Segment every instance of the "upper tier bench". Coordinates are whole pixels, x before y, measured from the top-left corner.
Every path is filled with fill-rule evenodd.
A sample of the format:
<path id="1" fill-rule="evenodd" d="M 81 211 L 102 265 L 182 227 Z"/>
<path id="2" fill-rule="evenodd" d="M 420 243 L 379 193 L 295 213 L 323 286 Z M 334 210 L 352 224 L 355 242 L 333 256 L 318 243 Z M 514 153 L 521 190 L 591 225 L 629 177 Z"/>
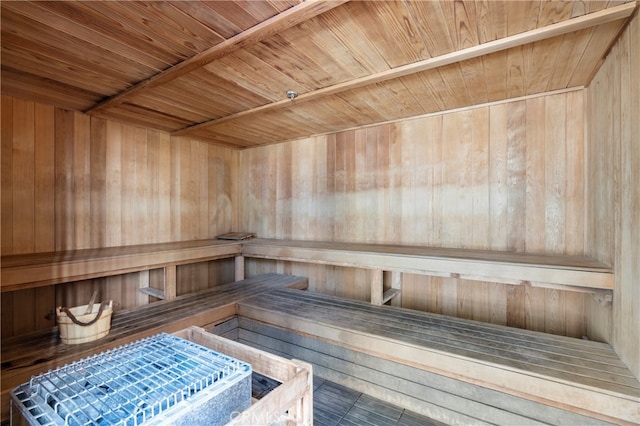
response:
<path id="1" fill-rule="evenodd" d="M 253 239 L 240 241 L 216 240 L 200 240 L 57 252 L 2 256 L 1 292 L 160 268 L 164 268 L 164 291 L 158 291 L 141 282 L 142 291 L 156 297 L 170 299 L 176 296 L 176 265 L 235 257 L 236 280 L 244 279 L 244 257 L 280 260 L 363 268 L 372 270 L 372 304 L 383 304 L 400 294 L 400 272 L 512 284 L 528 285 L 592 293 L 602 302 L 611 302 L 614 283 L 613 271 L 611 267 L 583 256 L 526 254 L 495 251 L 396 245 L 264 239 Z M 390 287 L 384 292 L 383 271 L 392 271 Z"/>
<path id="2" fill-rule="evenodd" d="M 310 241 L 261 239 L 243 241 L 242 254 L 247 257 L 364 268 L 374 271 L 372 278 L 372 304 L 383 304 L 399 293 L 399 278 L 392 278 L 391 288 L 383 293 L 383 271 L 404 272 L 419 274 L 512 284 L 528 285 L 597 294 L 601 301 L 611 301 L 614 284 L 613 268 L 585 256 L 548 255 L 465 249 L 437 248 L 418 246 Z"/>
<path id="3" fill-rule="evenodd" d="M 271 292 L 242 300 L 239 304 L 238 315 L 241 321 L 247 319 L 330 344 L 344 347 L 348 349 L 505 393 L 618 424 L 637 424 L 640 420 L 640 383 L 623 363 L 608 344 L 518 329 L 388 306 L 375 306 L 365 302 L 351 300 L 304 291 L 278 289 Z M 278 336 L 284 342 L 288 337 Z"/>
<path id="4" fill-rule="evenodd" d="M 145 271 L 158 268 L 164 268 L 164 293 L 156 291 L 149 287 L 147 291 L 153 296 L 170 299 L 176 296 L 176 266 L 181 265 L 234 257 L 241 255 L 241 244 L 236 241 L 210 240 L 195 240 L 188 241 L 103 248 L 2 256 L 2 265 L 1 288 L 2 292 L 109 276 L 133 272 Z M 243 279 L 244 275 L 236 278 Z"/>
<path id="5" fill-rule="evenodd" d="M 308 282 L 307 278 L 275 274 L 264 274 L 258 276 L 228 284 L 220 285 L 204 291 L 178 297 L 172 300 L 161 301 L 126 311 L 119 311 L 113 314 L 111 331 L 107 337 L 93 342 L 75 345 L 64 345 L 58 338 L 57 330 L 50 330 L 2 340 L 1 352 L 2 368 L 1 372 L 2 412 L 2 419 L 8 419 L 8 391 L 28 381 L 31 376 L 114 347 L 162 332 L 172 333 L 194 325 L 203 327 L 236 315 L 238 302 L 245 298 L 270 292 L 277 288 L 287 288 L 306 289 Z"/>

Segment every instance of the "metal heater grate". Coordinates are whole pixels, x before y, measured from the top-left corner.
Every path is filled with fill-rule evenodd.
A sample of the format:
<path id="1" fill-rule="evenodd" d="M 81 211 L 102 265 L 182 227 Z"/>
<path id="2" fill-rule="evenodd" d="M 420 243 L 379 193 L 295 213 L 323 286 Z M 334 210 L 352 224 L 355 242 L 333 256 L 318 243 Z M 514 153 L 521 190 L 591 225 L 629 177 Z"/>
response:
<path id="1" fill-rule="evenodd" d="M 223 386 L 251 375 L 251 365 L 190 342 L 168 334 L 160 334 L 82 360 L 35 377 L 12 392 L 12 399 L 21 406 L 20 411 L 35 425 L 112 425 L 139 425 L 147 422 L 200 393 Z"/>

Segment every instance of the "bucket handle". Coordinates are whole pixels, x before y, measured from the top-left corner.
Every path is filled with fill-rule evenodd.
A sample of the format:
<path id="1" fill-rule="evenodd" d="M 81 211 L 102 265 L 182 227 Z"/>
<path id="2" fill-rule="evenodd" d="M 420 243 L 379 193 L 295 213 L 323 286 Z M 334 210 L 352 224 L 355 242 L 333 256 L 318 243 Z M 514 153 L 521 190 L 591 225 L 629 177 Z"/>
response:
<path id="1" fill-rule="evenodd" d="M 100 303 L 99 309 L 95 318 L 90 321 L 85 323 L 80 321 L 73 315 L 69 309 L 65 307 L 60 307 L 60 311 L 65 313 L 69 317 L 73 323 L 84 327 L 92 325 L 97 322 L 100 318 L 102 314 L 104 309 L 108 302 L 104 301 Z"/>

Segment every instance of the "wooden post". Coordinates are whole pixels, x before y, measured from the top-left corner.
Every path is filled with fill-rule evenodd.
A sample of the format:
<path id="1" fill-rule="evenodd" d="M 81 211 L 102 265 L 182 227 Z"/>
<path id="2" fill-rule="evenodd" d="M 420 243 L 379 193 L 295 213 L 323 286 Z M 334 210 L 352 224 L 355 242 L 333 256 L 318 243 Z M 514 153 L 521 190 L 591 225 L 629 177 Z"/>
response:
<path id="1" fill-rule="evenodd" d="M 300 417 L 297 419 L 299 424 L 313 426 L 313 377 L 311 364 L 296 360 L 291 360 L 299 366 L 299 371 L 304 370 L 308 371 L 307 378 L 308 376 L 306 389 L 301 400 L 301 404 Z"/>
<path id="2" fill-rule="evenodd" d="M 164 286 L 165 300 L 169 300 L 176 297 L 177 289 L 177 265 L 169 265 L 164 268 Z"/>
<path id="3" fill-rule="evenodd" d="M 244 256 L 236 256 L 235 259 L 235 281 L 240 281 L 245 279 L 245 260 Z"/>
<path id="4" fill-rule="evenodd" d="M 371 280 L 371 303 L 375 305 L 382 305 L 383 295 L 383 270 L 379 269 L 370 270 L 372 275 Z"/>

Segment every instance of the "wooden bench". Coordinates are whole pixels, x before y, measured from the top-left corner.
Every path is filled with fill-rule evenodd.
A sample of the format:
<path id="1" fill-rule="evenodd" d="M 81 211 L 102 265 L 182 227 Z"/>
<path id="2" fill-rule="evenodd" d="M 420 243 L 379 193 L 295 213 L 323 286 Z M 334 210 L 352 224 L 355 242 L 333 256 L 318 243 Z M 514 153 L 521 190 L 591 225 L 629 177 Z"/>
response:
<path id="1" fill-rule="evenodd" d="M 375 306 L 368 303 L 323 295 L 286 289 L 279 289 L 267 294 L 244 299 L 239 304 L 238 313 L 240 320 L 246 319 L 320 342 L 349 349 L 355 353 L 373 357 L 460 381 L 493 391 L 576 413 L 591 418 L 622 424 L 640 422 L 640 383 L 607 344 L 511 328 L 387 306 Z M 392 374 L 388 375 L 390 382 L 397 383 Z M 340 358 L 333 358 L 331 362 L 340 363 Z M 313 363 L 298 354 L 299 358 Z"/>
<path id="2" fill-rule="evenodd" d="M 244 279 L 244 257 L 363 268 L 372 270 L 372 304 L 383 304 L 401 293 L 401 272 L 521 285 L 527 285 L 590 293 L 596 295 L 600 302 L 612 301 L 614 279 L 612 267 L 582 256 L 546 255 L 479 250 L 438 248 L 418 246 L 263 239 L 252 239 L 240 241 L 216 240 L 201 240 L 32 254 L 3 256 L 0 288 L 2 292 L 160 268 L 164 268 L 164 292 L 142 285 L 142 291 L 155 297 L 171 299 L 176 296 L 176 267 L 180 265 L 234 257 L 236 280 Z M 387 291 L 383 292 L 384 270 L 393 272 Z"/>
<path id="3" fill-rule="evenodd" d="M 612 426 L 610 423 L 544 404 L 496 391 L 379 357 L 352 350 L 346 347 L 298 334 L 243 317 L 239 317 L 226 321 L 212 329 L 213 333 L 223 332 L 223 336 L 243 344 L 287 358 L 303 359 L 312 364 L 315 376 L 402 408 L 434 420 L 428 424 L 483 425 L 551 425 Z"/>
<path id="4" fill-rule="evenodd" d="M 175 332 L 191 326 L 205 326 L 235 315 L 238 302 L 245 298 L 261 294 L 265 294 L 278 288 L 287 287 L 302 289 L 307 288 L 307 278 L 275 274 L 265 274 L 244 280 L 218 286 L 202 292 L 181 296 L 169 301 L 161 301 L 131 310 L 117 312 L 113 314 L 111 332 L 107 337 L 93 342 L 76 345 L 66 345 L 61 343 L 57 335 L 57 330 L 42 332 L 2 340 L 2 361 L 1 380 L 2 402 L 2 419 L 8 418 L 8 391 L 29 380 L 31 376 L 66 363 L 145 337 L 161 332 Z"/>
<path id="5" fill-rule="evenodd" d="M 176 298 L 176 265 L 234 257 L 236 264 L 236 280 L 244 279 L 244 257 L 355 267 L 372 270 L 372 304 L 381 305 L 401 293 L 401 272 L 513 284 L 537 286 L 592 293 L 604 302 L 611 301 L 614 281 L 612 268 L 582 256 L 545 255 L 391 245 L 259 239 L 242 241 L 204 240 L 24 255 L 2 256 L 1 292 L 160 268 L 164 269 L 164 291 L 160 294 L 148 287 L 149 294 L 175 300 L 188 307 L 174 310 L 174 305 L 156 303 L 125 313 L 115 314 L 112 334 L 98 347 L 68 349 L 60 346 L 49 332 L 3 340 L 2 359 L 2 392 L 5 399 L 7 390 L 39 371 L 81 356 L 123 343 L 147 334 L 145 327 L 151 323 L 148 334 L 175 324 L 171 330 L 177 330 L 189 325 L 200 325 L 217 321 L 221 315 L 231 315 L 236 301 L 251 294 L 237 295 L 215 296 L 216 302 L 200 311 L 198 299 Z M 494 371 L 483 360 L 483 355 L 471 351 L 460 365 L 475 370 L 478 364 L 490 381 L 454 371 L 446 374 L 461 374 L 464 380 L 481 382 L 490 388 Z M 569 389 L 543 375 L 542 380 L 532 375 L 538 397 L 544 398 L 544 387 L 553 382 L 559 394 L 567 391 L 568 397 L 557 399 L 575 407 L 565 400 L 577 395 L 568 391 L 573 388 L 574 377 L 569 378 Z M 367 337 L 367 344 L 376 347 L 379 336 L 376 331 Z M 384 286 L 385 271 L 391 271 L 391 283 Z M 609 356 L 627 370 L 607 345 Z M 437 372 L 437 367 L 430 364 L 419 368 Z M 512 329 L 497 329 L 496 338 L 502 333 L 510 333 Z M 602 399 L 594 401 L 603 404 L 610 391 L 604 391 Z M 626 400 L 615 392 L 612 401 Z M 451 358 L 451 353 L 445 351 L 440 360 Z M 210 291 L 225 293 L 224 285 Z M 585 391 L 580 384 L 577 396 L 581 397 Z M 344 336 L 352 336 L 345 325 Z M 385 310 L 375 315 L 392 315 Z M 527 366 L 519 374 L 527 376 Z M 141 324 L 134 324 L 140 314 Z M 190 306 L 185 300 L 194 300 Z M 590 391 L 591 397 L 599 391 Z M 518 375 L 514 381 L 521 381 Z"/>
<path id="6" fill-rule="evenodd" d="M 391 271 L 397 274 L 401 272 L 521 285 L 527 285 L 573 291 L 587 292 L 595 295 L 600 302 L 609 302 L 613 299 L 614 277 L 612 268 L 597 261 L 581 256 L 528 254 L 481 250 L 440 248 L 417 246 L 309 241 L 262 239 L 243 241 L 242 255 L 246 257 L 362 268 L 373 270 L 371 298 L 373 304 L 383 304 L 401 293 L 401 281 L 398 276 L 392 277 L 387 291 L 383 293 L 383 271 Z"/>
<path id="7" fill-rule="evenodd" d="M 170 299 L 176 297 L 176 267 L 181 265 L 235 257 L 241 255 L 241 244 L 236 241 L 210 240 L 194 240 L 188 241 L 90 249 L 17 255 L 2 256 L 2 273 L 0 287 L 2 292 L 12 291 L 55 284 L 150 270 L 164 268 L 164 292 L 147 287 L 141 290 L 155 297 Z M 236 268 L 237 280 L 244 279 L 243 268 Z"/>

